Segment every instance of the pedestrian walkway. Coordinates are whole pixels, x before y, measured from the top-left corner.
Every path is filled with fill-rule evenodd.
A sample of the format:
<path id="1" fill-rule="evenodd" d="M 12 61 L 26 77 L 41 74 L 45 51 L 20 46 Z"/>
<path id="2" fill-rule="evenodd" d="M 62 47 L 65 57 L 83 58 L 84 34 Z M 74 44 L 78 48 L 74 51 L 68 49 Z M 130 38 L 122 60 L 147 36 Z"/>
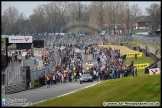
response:
<path id="1" fill-rule="evenodd" d="M 18 67 L 18 68 L 22 66 L 22 62 L 18 63 L 20 62 L 15 62 L 13 61 L 9 63 L 9 67 L 15 68 L 13 67 Z"/>
<path id="2" fill-rule="evenodd" d="M 30 57 L 30 59 L 25 59 L 24 55 L 22 58 L 23 62 L 23 66 L 30 66 L 30 69 L 35 69 L 33 70 L 38 69 L 39 69 L 44 67 L 43 62 L 41 59 L 42 58 L 37 56 L 33 57 Z M 34 59 L 36 59 L 36 65 L 34 65 Z"/>
<path id="3" fill-rule="evenodd" d="M 93 59 L 92 55 L 85 55 L 82 53 L 81 52 L 83 59 L 83 68 L 86 69 L 86 62 L 90 61 L 94 63 L 94 66 L 98 65 L 98 63 L 96 59 Z"/>

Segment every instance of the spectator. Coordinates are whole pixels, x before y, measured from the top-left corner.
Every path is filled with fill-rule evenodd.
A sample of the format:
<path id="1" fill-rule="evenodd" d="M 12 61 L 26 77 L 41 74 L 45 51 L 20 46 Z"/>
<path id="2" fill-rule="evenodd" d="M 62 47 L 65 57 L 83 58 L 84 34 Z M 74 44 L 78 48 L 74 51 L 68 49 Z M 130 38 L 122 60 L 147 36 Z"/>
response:
<path id="1" fill-rule="evenodd" d="M 53 80 L 53 84 L 56 84 L 56 73 L 53 73 L 53 77 L 52 75 Z"/>
<path id="2" fill-rule="evenodd" d="M 67 73 L 65 71 L 63 75 L 64 77 L 64 83 L 68 82 L 67 81 Z"/>
<path id="3" fill-rule="evenodd" d="M 38 65 L 36 63 L 36 59 L 34 59 L 34 65 Z"/>
<path id="4" fill-rule="evenodd" d="M 131 66 L 131 71 L 133 78 L 134 76 L 134 66 Z"/>
<path id="5" fill-rule="evenodd" d="M 96 78 L 96 70 L 94 68 L 93 73 L 93 79 L 95 82 Z"/>
<path id="6" fill-rule="evenodd" d="M 46 79 L 47 88 L 50 88 L 50 75 L 48 75 L 47 74 Z"/>
<path id="7" fill-rule="evenodd" d="M 75 81 L 77 81 L 77 77 L 76 70 L 74 72 L 74 77 Z"/>
<path id="8" fill-rule="evenodd" d="M 98 64 L 100 64 L 100 57 L 97 57 Z"/>
<path id="9" fill-rule="evenodd" d="M 137 60 L 137 54 L 135 52 L 135 60 Z"/>
<path id="10" fill-rule="evenodd" d="M 29 91 L 30 87 L 30 81 L 31 80 L 27 79 L 27 88 Z"/>
<path id="11" fill-rule="evenodd" d="M 137 78 L 137 69 L 134 65 L 134 69 L 135 75 Z"/>

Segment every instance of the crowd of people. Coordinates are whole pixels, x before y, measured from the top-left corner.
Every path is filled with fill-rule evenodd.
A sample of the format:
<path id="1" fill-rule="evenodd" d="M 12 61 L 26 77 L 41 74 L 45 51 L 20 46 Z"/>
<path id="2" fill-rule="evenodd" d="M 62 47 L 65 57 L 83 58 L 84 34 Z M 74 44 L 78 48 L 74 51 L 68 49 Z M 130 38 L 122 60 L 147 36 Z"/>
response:
<path id="1" fill-rule="evenodd" d="M 120 50 L 116 49 L 99 47 L 100 46 L 94 45 L 88 45 L 82 44 L 74 45 L 66 44 L 64 49 L 60 49 L 57 52 L 58 56 L 60 59 L 60 61 L 56 63 L 56 64 L 52 71 L 48 75 L 44 75 L 42 74 L 39 78 L 41 86 L 42 85 L 48 85 L 47 88 L 50 88 L 50 85 L 61 83 L 66 83 L 76 81 L 80 78 L 83 73 L 90 73 L 93 77 L 94 82 L 95 80 L 99 81 L 101 79 L 114 79 L 126 77 L 130 74 L 134 77 L 135 76 L 137 76 L 137 68 L 133 66 L 133 63 L 128 65 L 125 64 L 126 56 L 121 54 L 120 55 Z M 89 68 L 88 69 L 84 68 L 85 62 L 87 62 L 83 60 L 82 53 L 90 55 L 92 55 L 93 60 L 97 61 L 97 64 L 95 64 Z M 75 52 L 75 49 L 79 49 L 81 51 L 79 52 Z M 58 45 L 59 49 L 62 45 Z"/>
<path id="2" fill-rule="evenodd" d="M 1 66 L 2 68 L 0 69 L 4 70 L 6 70 L 4 69 L 8 66 L 11 66 L 12 62 L 19 63 L 20 64 L 22 60 L 21 56 L 21 52 L 20 54 L 18 51 L 15 51 L 13 54 L 10 50 L 8 53 L 8 55 L 7 55 L 3 53 L 1 53 L 1 59 L 2 57 L 1 62 Z M 7 56 L 7 57 L 6 58 L 6 56 Z"/>

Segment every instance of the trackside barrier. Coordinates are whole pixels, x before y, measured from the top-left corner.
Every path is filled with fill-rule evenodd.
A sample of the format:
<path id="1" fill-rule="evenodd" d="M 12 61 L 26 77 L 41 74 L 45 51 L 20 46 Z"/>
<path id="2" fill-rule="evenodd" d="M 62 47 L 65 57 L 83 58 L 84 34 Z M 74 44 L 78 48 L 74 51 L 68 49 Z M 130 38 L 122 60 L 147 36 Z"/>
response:
<path id="1" fill-rule="evenodd" d="M 40 87 L 40 83 L 38 79 L 36 80 L 32 80 L 31 85 L 32 90 L 33 89 L 39 87 Z"/>

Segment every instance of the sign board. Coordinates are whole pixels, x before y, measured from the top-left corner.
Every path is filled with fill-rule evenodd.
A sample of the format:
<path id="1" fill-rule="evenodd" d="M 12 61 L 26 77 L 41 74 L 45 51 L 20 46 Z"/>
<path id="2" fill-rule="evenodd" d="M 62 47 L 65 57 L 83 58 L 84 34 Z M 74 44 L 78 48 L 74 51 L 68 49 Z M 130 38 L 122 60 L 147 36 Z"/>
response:
<path id="1" fill-rule="evenodd" d="M 159 68 L 152 68 L 154 69 L 149 69 L 149 73 L 150 75 L 159 74 L 161 73 Z"/>
<path id="2" fill-rule="evenodd" d="M 132 53 L 123 53 L 121 54 L 126 54 L 126 57 L 135 57 L 135 54 L 137 54 L 137 57 L 142 57 L 143 55 L 143 53 L 141 52 L 134 52 Z"/>
<path id="3" fill-rule="evenodd" d="M 9 36 L 9 43 L 32 43 L 33 39 L 32 41 L 32 36 Z"/>
<path id="4" fill-rule="evenodd" d="M 134 68 L 135 67 L 138 69 L 144 69 L 149 66 L 149 63 L 145 63 L 141 64 L 134 64 Z M 127 66 L 128 66 L 128 65 L 127 64 Z"/>

